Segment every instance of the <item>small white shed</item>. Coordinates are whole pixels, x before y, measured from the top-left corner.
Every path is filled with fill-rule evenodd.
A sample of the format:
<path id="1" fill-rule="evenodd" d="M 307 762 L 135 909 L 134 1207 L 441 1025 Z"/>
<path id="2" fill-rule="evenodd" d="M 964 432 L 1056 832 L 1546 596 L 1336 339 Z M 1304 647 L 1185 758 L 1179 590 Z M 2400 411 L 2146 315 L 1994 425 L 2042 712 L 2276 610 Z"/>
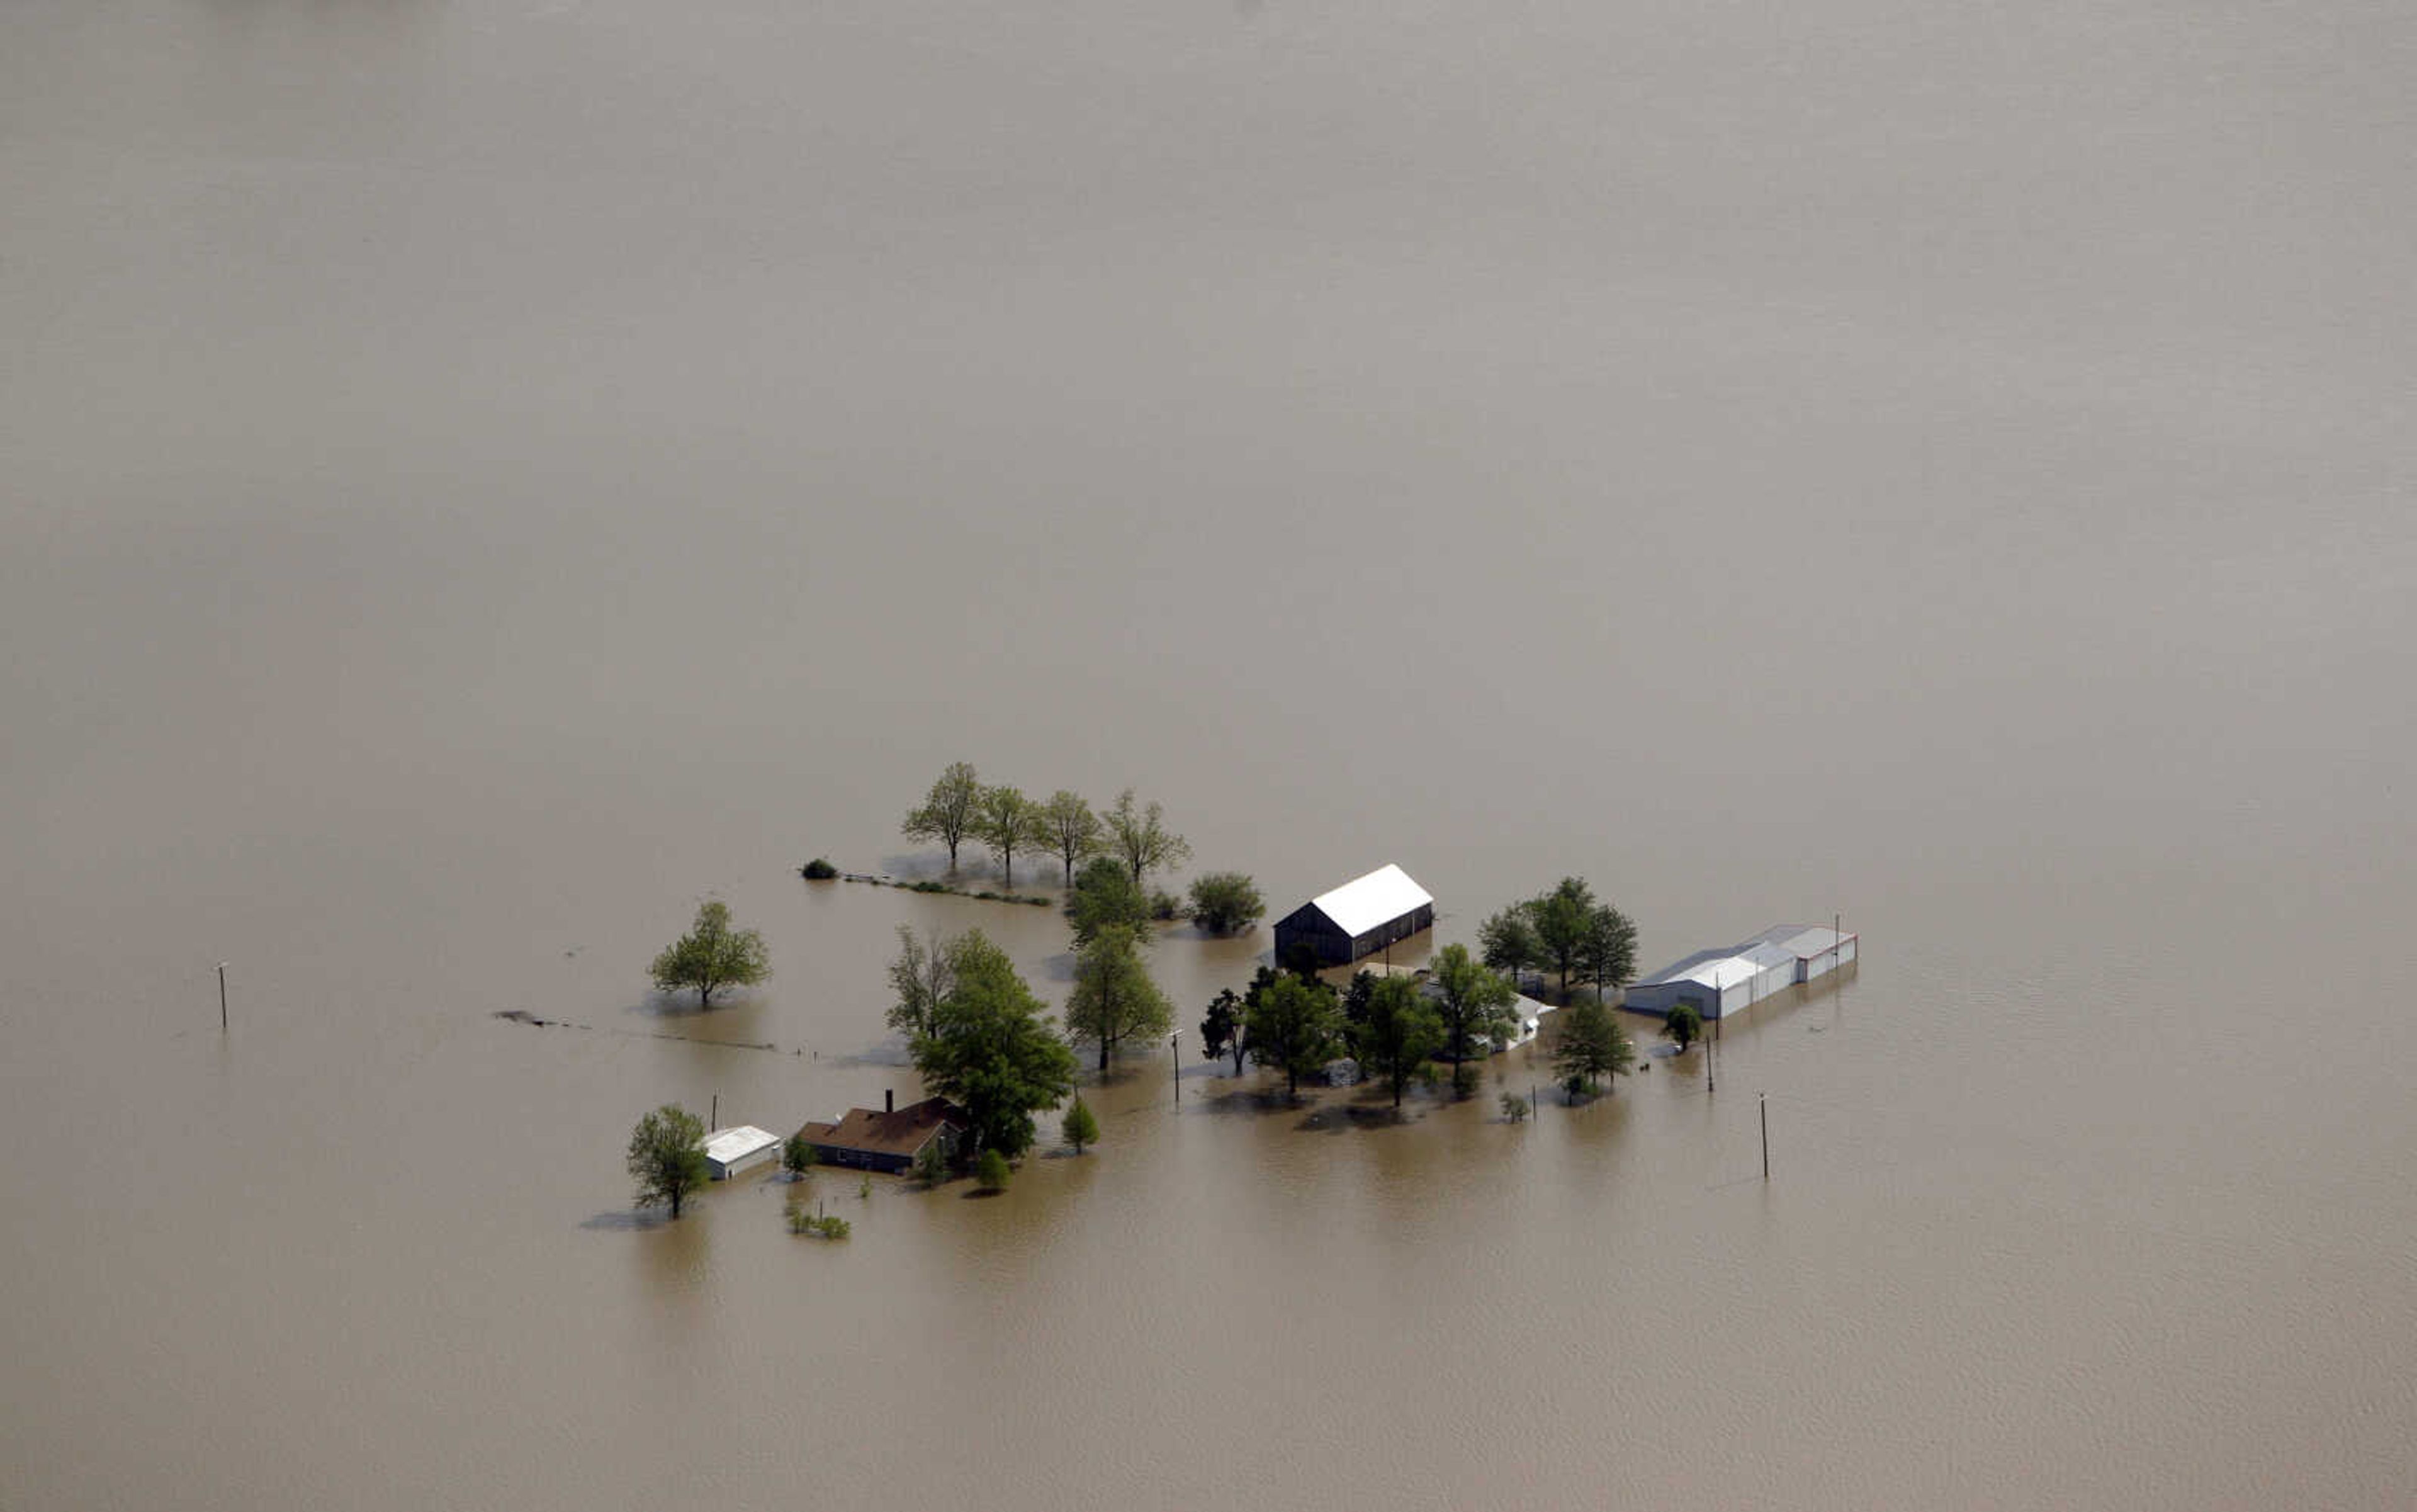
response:
<path id="1" fill-rule="evenodd" d="M 750 1124 L 718 1131 L 706 1140 L 707 1159 L 712 1180 L 725 1180 L 753 1167 L 770 1163 L 779 1156 L 783 1142 L 778 1136 Z"/>

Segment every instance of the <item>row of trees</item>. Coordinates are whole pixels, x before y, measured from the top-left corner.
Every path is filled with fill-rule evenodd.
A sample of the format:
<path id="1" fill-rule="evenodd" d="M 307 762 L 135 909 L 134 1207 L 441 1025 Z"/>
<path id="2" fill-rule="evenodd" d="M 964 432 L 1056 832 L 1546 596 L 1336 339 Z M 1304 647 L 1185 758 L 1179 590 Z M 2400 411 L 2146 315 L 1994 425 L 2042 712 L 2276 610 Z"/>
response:
<path id="1" fill-rule="evenodd" d="M 1163 806 L 1155 801 L 1140 804 L 1130 787 L 1102 815 L 1078 794 L 1061 788 L 1044 800 L 1033 798 L 1013 786 L 982 784 L 973 764 L 956 761 L 946 768 L 930 788 L 923 802 L 907 812 L 901 830 L 907 838 L 945 846 L 951 873 L 958 869 L 961 846 L 969 839 L 986 848 L 998 863 L 1011 888 L 1015 855 L 1056 852 L 1071 882 L 1083 860 L 1093 855 L 1113 855 L 1122 862 L 1138 886 L 1149 870 L 1178 866 L 1192 855 L 1187 841 L 1165 826 Z"/>
<path id="2" fill-rule="evenodd" d="M 1361 971 L 1341 994 L 1315 973 L 1262 967 L 1245 993 L 1224 990 L 1212 1000 L 1200 1026 L 1206 1053 L 1211 1060 L 1231 1056 L 1238 1076 L 1246 1058 L 1285 1073 L 1288 1094 L 1297 1095 L 1300 1077 L 1348 1051 L 1367 1072 L 1386 1081 L 1398 1107 L 1406 1087 L 1438 1059 L 1451 1064 L 1455 1092 L 1468 1092 L 1467 1059 L 1490 1053 L 1492 1040 L 1514 1028 L 1511 1012 L 1516 995 L 1512 984 L 1455 943 L 1441 950 L 1424 985 L 1410 978 Z"/>
<path id="3" fill-rule="evenodd" d="M 1596 898 L 1583 878 L 1565 878 L 1552 890 L 1513 905 L 1484 920 L 1478 930 L 1482 959 L 1488 968 L 1515 976 L 1528 970 L 1558 972 L 1560 1000 L 1566 1001 L 1573 983 L 1594 985 L 1599 1000 L 1606 990 L 1616 990 L 1633 980 L 1635 969 L 1636 928 L 1619 909 Z"/>

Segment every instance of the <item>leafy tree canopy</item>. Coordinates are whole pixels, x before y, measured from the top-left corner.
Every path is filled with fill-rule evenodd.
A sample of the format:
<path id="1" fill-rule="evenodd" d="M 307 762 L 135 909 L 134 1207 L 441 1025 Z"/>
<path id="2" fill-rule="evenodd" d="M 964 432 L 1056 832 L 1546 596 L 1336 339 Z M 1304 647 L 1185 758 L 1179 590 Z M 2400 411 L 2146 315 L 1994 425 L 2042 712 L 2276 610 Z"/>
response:
<path id="1" fill-rule="evenodd" d="M 727 906 L 717 899 L 700 906 L 692 930 L 660 954 L 648 969 L 657 989 L 667 994 L 693 986 L 698 992 L 700 1008 L 710 1008 L 712 995 L 727 986 L 758 985 L 769 977 L 768 955 L 761 935 L 756 930 L 733 928 Z"/>
<path id="2" fill-rule="evenodd" d="M 976 1147 L 1014 1155 L 1029 1148 L 1035 1137 L 1034 1112 L 1056 1107 L 1073 1089 L 1076 1061 L 1034 995 L 1002 955 L 992 951 L 959 959 L 956 984 L 935 1007 L 929 1029 L 914 1037 L 910 1047 L 918 1070 L 930 1092 L 950 1098 L 967 1111 Z"/>
<path id="3" fill-rule="evenodd" d="M 1137 939 L 1151 940 L 1152 909 L 1149 898 L 1119 861 L 1102 856 L 1083 866 L 1070 907 L 1076 946 L 1084 946 L 1103 928 L 1121 925 L 1133 931 Z"/>
<path id="4" fill-rule="evenodd" d="M 1444 1045 L 1445 1031 L 1442 1020 L 1412 978 L 1388 976 L 1377 981 L 1371 995 L 1367 1016 L 1352 1035 L 1352 1046 L 1362 1067 L 1384 1078 L 1391 1089 L 1394 1107 L 1399 1108 L 1406 1084 Z"/>
<path id="5" fill-rule="evenodd" d="M 1251 1054 L 1259 1064 L 1277 1067 L 1286 1075 L 1288 1094 L 1297 1097 L 1300 1072 L 1316 1069 L 1333 1057 L 1340 1046 L 1342 1018 L 1335 992 L 1324 984 L 1308 982 L 1291 973 L 1278 973 L 1263 985 L 1255 985 L 1246 1000 L 1245 1031 Z"/>
<path id="6" fill-rule="evenodd" d="M 1111 1055 L 1127 1039 L 1166 1033 L 1173 1021 L 1172 1004 L 1151 978 L 1132 927 L 1121 924 L 1104 925 L 1077 952 L 1074 985 L 1066 1007 L 1067 1031 L 1072 1038 L 1099 1045 L 1101 1072 L 1106 1071 Z"/>
<path id="7" fill-rule="evenodd" d="M 1618 1076 L 1629 1074 L 1634 1064 L 1634 1046 L 1607 1005 L 1589 1000 L 1562 1013 L 1561 1036 L 1552 1057 L 1565 1088 L 1573 1098 L 1588 1095 Z"/>
<path id="8" fill-rule="evenodd" d="M 1012 863 L 1017 850 L 1028 851 L 1047 842 L 1047 832 L 1041 807 L 1011 785 L 980 787 L 972 818 L 972 832 L 1001 863 L 1006 887 L 1013 888 Z"/>
<path id="9" fill-rule="evenodd" d="M 983 1191 L 998 1191 L 1007 1187 L 1011 1178 L 1011 1167 L 1008 1158 L 997 1147 L 983 1149 L 977 1163 L 977 1183 Z"/>
<path id="10" fill-rule="evenodd" d="M 685 1198 L 707 1184 L 709 1174 L 705 1147 L 706 1131 L 702 1122 L 676 1105 L 666 1105 L 642 1117 L 632 1132 L 627 1153 L 627 1171 L 635 1184 L 634 1206 L 669 1205 L 673 1219 L 678 1219 Z"/>
<path id="11" fill-rule="evenodd" d="M 959 846 L 972 831 L 982 788 L 975 768 L 968 762 L 950 763 L 932 786 L 923 803 L 909 811 L 902 824 L 902 832 L 907 838 L 944 844 L 948 851 L 950 871 L 957 870 Z"/>
<path id="12" fill-rule="evenodd" d="M 1264 899 L 1250 877 L 1238 871 L 1209 872 L 1195 878 L 1190 888 L 1192 918 L 1204 931 L 1222 936 L 1234 934 L 1254 924 L 1265 912 Z"/>
<path id="13" fill-rule="evenodd" d="M 1699 1012 L 1692 1003 L 1681 1001 L 1667 1012 L 1663 1033 L 1675 1042 L 1680 1051 L 1687 1049 L 1702 1034 L 1702 1020 Z"/>
<path id="14" fill-rule="evenodd" d="M 1103 826 L 1086 800 L 1070 790 L 1059 789 L 1041 806 L 1044 843 L 1055 848 L 1062 862 L 1067 886 L 1072 886 L 1078 863 L 1098 851 L 1102 844 Z"/>
<path id="15" fill-rule="evenodd" d="M 1138 807 L 1132 788 L 1126 788 L 1103 818 L 1108 850 L 1125 862 L 1137 887 L 1148 871 L 1180 865 L 1193 853 L 1185 838 L 1164 828 L 1163 807 L 1156 800 Z"/>
<path id="16" fill-rule="evenodd" d="M 1200 1027 L 1205 1057 L 1215 1061 L 1230 1053 L 1234 1062 L 1234 1074 L 1239 1077 L 1242 1073 L 1246 1044 L 1243 1000 L 1232 988 L 1224 989 L 1211 1000 Z"/>
<path id="17" fill-rule="evenodd" d="M 1074 1149 L 1077 1155 L 1081 1154 L 1087 1145 L 1097 1143 L 1100 1138 L 1100 1123 L 1078 1092 L 1069 1107 L 1062 1123 L 1062 1136 Z"/>
<path id="18" fill-rule="evenodd" d="M 1511 981 L 1471 956 L 1467 947 L 1456 942 L 1439 951 L 1429 977 L 1437 991 L 1437 1005 L 1446 1036 L 1443 1053 L 1454 1065 L 1456 1091 L 1459 1068 L 1469 1054 L 1490 1054 L 1494 1037 L 1506 1033 L 1513 1027 L 1512 1011 L 1516 996 Z"/>

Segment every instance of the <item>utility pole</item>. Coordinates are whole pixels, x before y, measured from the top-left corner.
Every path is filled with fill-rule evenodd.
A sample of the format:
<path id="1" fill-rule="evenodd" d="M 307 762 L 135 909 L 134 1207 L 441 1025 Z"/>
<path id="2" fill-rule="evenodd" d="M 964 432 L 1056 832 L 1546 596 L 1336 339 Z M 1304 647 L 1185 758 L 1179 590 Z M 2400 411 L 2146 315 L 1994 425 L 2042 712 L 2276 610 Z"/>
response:
<path id="1" fill-rule="evenodd" d="M 227 989 L 226 981 L 227 963 L 221 961 L 217 967 L 219 987 L 221 1005 L 221 1026 L 222 1035 L 228 1031 Z"/>
<path id="2" fill-rule="evenodd" d="M 1763 1179 L 1768 1182 L 1770 1174 L 1768 1134 L 1767 1092 L 1758 1092 L 1758 1108 L 1760 1116 Z"/>
<path id="3" fill-rule="evenodd" d="M 1170 1032 L 1171 1068 L 1174 1085 L 1174 1102 L 1178 1105 L 1180 1101 L 1180 1072 L 1179 1045 L 1180 1030 Z"/>
<path id="4" fill-rule="evenodd" d="M 718 1132 L 718 1092 L 712 1095 L 711 1111 L 709 1124 L 709 1132 Z"/>

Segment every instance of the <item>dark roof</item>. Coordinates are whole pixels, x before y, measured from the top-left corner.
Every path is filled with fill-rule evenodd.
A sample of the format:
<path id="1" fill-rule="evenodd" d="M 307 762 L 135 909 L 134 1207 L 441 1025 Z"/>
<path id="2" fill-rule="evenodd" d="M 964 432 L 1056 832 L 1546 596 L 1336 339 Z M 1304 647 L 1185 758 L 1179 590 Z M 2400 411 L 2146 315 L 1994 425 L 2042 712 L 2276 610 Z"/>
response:
<path id="1" fill-rule="evenodd" d="M 889 1112 L 860 1107 L 851 1108 L 837 1123 L 809 1122 L 798 1132 L 812 1144 L 907 1157 L 914 1156 L 942 1125 L 952 1125 L 962 1131 L 971 1126 L 968 1113 L 943 1098 L 935 1097 Z"/>

